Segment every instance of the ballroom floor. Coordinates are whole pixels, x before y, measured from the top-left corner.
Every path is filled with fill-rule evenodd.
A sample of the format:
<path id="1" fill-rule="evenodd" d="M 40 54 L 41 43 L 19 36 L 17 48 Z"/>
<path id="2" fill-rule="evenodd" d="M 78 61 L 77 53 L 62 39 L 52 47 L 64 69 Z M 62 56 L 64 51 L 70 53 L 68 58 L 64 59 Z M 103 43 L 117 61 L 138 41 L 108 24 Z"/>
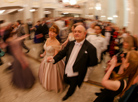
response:
<path id="1" fill-rule="evenodd" d="M 35 84 L 32 89 L 28 90 L 23 90 L 15 88 L 17 87 L 12 86 L 11 81 L 12 72 L 10 71 L 5 71 L 6 68 L 10 65 L 12 61 L 12 57 L 10 55 L 6 54 L 2 59 L 4 63 L 1 67 L 0 65 L 0 102 L 62 102 L 62 97 L 66 94 L 67 88 L 61 93 L 56 93 L 53 91 L 49 92 L 44 89 L 40 84 L 38 78 L 38 71 L 40 63 L 42 59 L 40 58 L 39 57 L 39 52 L 41 51 L 43 44 L 35 44 L 34 45 L 33 40 L 26 40 L 25 42 L 27 46 L 31 49 L 29 53 L 25 55 L 28 57 L 29 64 L 36 78 L 37 79 Z M 72 96 L 67 100 L 64 102 L 93 102 L 93 101 L 96 97 L 94 93 L 97 92 L 99 92 L 99 90 L 101 87 L 100 82 L 104 74 L 105 61 L 103 61 L 102 63 L 97 66 L 91 74 L 90 79 L 88 82 L 84 82 L 81 88 L 79 89 L 78 87 L 77 89 L 73 96 Z M 109 58 L 107 54 L 105 58 L 106 60 L 106 61 L 110 59 Z"/>

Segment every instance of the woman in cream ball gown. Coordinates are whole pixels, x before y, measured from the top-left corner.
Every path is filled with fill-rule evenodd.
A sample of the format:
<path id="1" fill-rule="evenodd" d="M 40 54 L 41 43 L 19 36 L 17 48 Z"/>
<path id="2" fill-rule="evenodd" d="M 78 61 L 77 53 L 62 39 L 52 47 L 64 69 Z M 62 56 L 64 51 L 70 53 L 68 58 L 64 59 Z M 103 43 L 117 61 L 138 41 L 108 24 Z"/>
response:
<path id="1" fill-rule="evenodd" d="M 44 45 L 44 48 L 45 52 L 39 56 L 44 57 L 40 65 L 39 72 L 39 78 L 40 82 L 44 88 L 48 91 L 50 91 L 54 90 L 56 92 L 62 91 L 63 90 L 65 85 L 64 84 L 63 80 L 64 70 L 65 65 L 63 61 L 62 60 L 55 64 L 49 62 L 49 63 L 46 61 L 47 57 L 51 56 L 52 57 L 58 53 L 58 52 L 61 48 L 59 41 L 56 38 L 56 37 L 59 33 L 59 29 L 58 26 L 54 25 L 53 24 L 49 30 L 49 37 Z"/>

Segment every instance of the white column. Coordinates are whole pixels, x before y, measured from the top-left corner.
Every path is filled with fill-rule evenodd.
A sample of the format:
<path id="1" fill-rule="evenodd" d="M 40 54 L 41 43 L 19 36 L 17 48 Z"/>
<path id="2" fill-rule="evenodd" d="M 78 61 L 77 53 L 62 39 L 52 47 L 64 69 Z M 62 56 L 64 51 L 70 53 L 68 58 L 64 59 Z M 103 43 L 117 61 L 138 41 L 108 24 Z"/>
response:
<path id="1" fill-rule="evenodd" d="M 115 24 L 116 23 L 116 19 L 112 17 L 115 15 L 116 15 L 117 11 L 116 10 L 117 6 L 116 8 L 116 0 L 108 0 L 107 4 L 108 2 L 108 17 L 110 17 L 114 19 L 112 20 Z"/>
<path id="2" fill-rule="evenodd" d="M 24 21 L 25 21 L 30 18 L 33 19 L 32 14 L 32 12 L 30 12 L 31 6 L 31 0 L 26 0 L 24 7 L 24 11 L 23 9 L 24 15 Z"/>
<path id="3" fill-rule="evenodd" d="M 129 8 L 128 4 L 128 0 L 124 0 L 124 26 L 127 27 L 128 25 L 128 13 L 129 9 L 128 6 Z"/>
<path id="4" fill-rule="evenodd" d="M 137 21 L 138 22 L 137 16 L 138 18 L 138 3 L 137 5 L 138 1 L 137 0 L 133 1 L 135 0 L 131 1 L 133 0 L 128 0 L 128 7 L 129 7 L 128 11 L 129 15 L 128 13 L 129 17 L 128 22 L 128 31 L 129 31 L 133 34 L 138 34 L 138 28 L 137 30 L 138 25 Z"/>
<path id="5" fill-rule="evenodd" d="M 108 13 L 108 0 L 101 0 L 101 20 L 106 21 L 107 21 Z"/>
<path id="6" fill-rule="evenodd" d="M 125 12 L 124 7 L 124 1 L 122 0 L 116 0 L 117 2 L 117 14 L 118 16 L 117 21 L 117 25 L 122 28 L 123 26 L 124 28 L 124 10 Z"/>
<path id="7" fill-rule="evenodd" d="M 38 9 L 38 18 L 40 19 L 44 18 L 44 7 L 43 6 L 44 2 L 43 1 L 45 0 L 40 0 L 39 3 L 40 3 L 40 7 Z"/>
<path id="8" fill-rule="evenodd" d="M 82 17 L 86 17 L 84 16 L 88 15 L 88 7 L 87 2 L 84 2 L 83 5 L 83 12 Z"/>
<path id="9" fill-rule="evenodd" d="M 95 3 L 94 9 L 95 7 L 95 16 L 98 16 L 100 20 L 101 15 L 101 11 L 102 7 L 101 9 L 102 5 L 101 7 L 102 3 L 101 5 L 101 0 L 93 2 Z"/>
<path id="10" fill-rule="evenodd" d="M 57 10 L 59 6 L 59 4 L 58 0 L 53 0 L 53 2 L 56 6 L 53 11 L 53 17 L 55 17 L 53 18 L 58 17 L 58 10 Z"/>
<path id="11" fill-rule="evenodd" d="M 58 12 L 55 8 L 53 12 L 54 12 L 54 17 L 58 17 Z"/>

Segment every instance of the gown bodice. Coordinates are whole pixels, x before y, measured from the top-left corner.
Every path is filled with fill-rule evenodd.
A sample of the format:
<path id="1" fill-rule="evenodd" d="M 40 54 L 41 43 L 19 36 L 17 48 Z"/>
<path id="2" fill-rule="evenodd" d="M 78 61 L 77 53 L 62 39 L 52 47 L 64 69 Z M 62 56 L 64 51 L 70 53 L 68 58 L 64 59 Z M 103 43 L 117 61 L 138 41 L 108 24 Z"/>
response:
<path id="1" fill-rule="evenodd" d="M 59 51 L 61 48 L 60 47 L 62 46 L 46 46 L 46 44 L 44 44 L 44 49 L 46 52 L 46 56 L 45 54 L 46 57 L 50 56 L 54 56 L 55 54 L 55 50 Z"/>
<path id="2" fill-rule="evenodd" d="M 53 46 L 48 46 L 44 45 L 44 50 L 46 51 L 46 55 L 47 57 L 50 56 L 54 56 L 55 52 L 55 50 Z"/>

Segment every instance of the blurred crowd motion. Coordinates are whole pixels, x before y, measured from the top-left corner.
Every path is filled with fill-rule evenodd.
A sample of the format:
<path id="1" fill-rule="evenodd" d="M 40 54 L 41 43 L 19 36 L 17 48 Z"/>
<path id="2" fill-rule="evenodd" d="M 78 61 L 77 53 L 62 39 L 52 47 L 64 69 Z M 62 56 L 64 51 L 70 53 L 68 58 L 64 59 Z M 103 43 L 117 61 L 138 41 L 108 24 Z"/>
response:
<path id="1" fill-rule="evenodd" d="M 118 102 L 138 102 L 137 94 L 138 90 L 138 76 L 137 78 L 138 72 L 138 34 L 133 34 L 127 30 L 127 27 L 120 28 L 115 24 L 111 22 L 95 20 L 95 19 L 80 18 L 68 17 L 61 17 L 59 18 L 45 18 L 41 19 L 34 23 L 31 19 L 27 19 L 25 23 L 21 20 L 17 20 L 16 22 L 7 22 L 3 20 L 0 21 L 0 67 L 3 67 L 4 63 L 2 59 L 5 57 L 5 54 L 12 56 L 14 61 L 12 63 L 6 70 L 12 70 L 13 75 L 12 76 L 12 82 L 17 88 L 24 89 L 28 89 L 32 88 L 36 81 L 36 79 L 32 71 L 29 67 L 28 59 L 26 55 L 32 50 L 29 46 L 25 44 L 25 40 L 32 40 L 34 44 L 42 43 L 40 44 L 44 45 L 40 47 L 43 49 L 39 52 L 38 59 L 43 58 L 40 65 L 38 74 L 39 80 L 43 87 L 48 91 L 54 90 L 56 92 L 63 91 L 66 86 L 64 79 L 68 76 L 65 76 L 66 69 L 66 65 L 68 65 L 68 57 L 61 60 L 55 64 L 54 60 L 49 62 L 47 60 L 48 57 L 54 58 L 57 55 L 67 49 L 66 53 L 68 56 L 68 50 L 72 54 L 71 52 L 74 47 L 71 49 L 69 48 L 71 41 L 76 43 L 79 38 L 80 34 L 86 34 L 85 39 L 86 40 L 95 47 L 97 59 L 98 59 L 93 66 L 88 66 L 86 74 L 83 79 L 84 82 L 88 82 L 90 76 L 95 68 L 99 63 L 100 65 L 103 60 L 106 64 L 105 69 L 105 75 L 102 80 L 101 84 L 105 87 L 102 89 L 100 93 L 95 93 L 98 97 L 93 102 L 113 102 L 114 100 L 118 100 Z M 75 75 L 70 77 L 73 78 L 68 80 L 70 86 L 69 91 L 71 88 L 72 82 L 71 80 L 76 80 L 79 76 Z M 74 93 L 75 89 L 72 89 L 74 91 L 69 96 L 65 95 L 62 100 L 66 100 Z M 105 60 L 105 56 L 109 56 L 111 60 Z M 90 59 L 88 58 L 88 63 Z M 71 60 L 76 60 L 75 58 Z M 23 48 L 25 51 L 24 53 Z M 87 55 L 90 56 L 90 54 Z"/>

